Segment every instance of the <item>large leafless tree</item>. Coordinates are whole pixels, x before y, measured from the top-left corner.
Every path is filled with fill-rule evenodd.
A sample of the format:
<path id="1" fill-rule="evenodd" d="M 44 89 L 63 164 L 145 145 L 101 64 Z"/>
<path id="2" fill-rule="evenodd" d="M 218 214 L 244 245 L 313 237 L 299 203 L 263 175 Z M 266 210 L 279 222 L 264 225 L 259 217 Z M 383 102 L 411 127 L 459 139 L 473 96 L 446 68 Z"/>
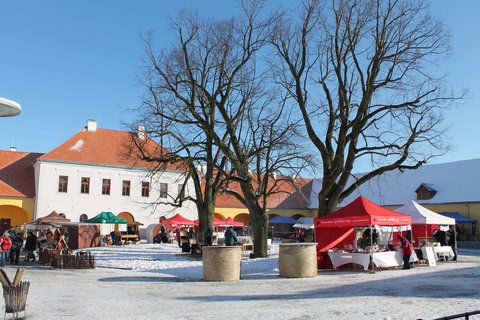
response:
<path id="1" fill-rule="evenodd" d="M 444 154 L 449 148 L 445 142 L 444 109 L 461 97 L 446 91 L 444 79 L 436 76 L 434 65 L 449 52 L 449 36 L 441 24 L 428 14 L 428 8 L 424 1 L 396 0 L 336 0 L 328 2 L 313 0 L 304 2 L 300 7 L 301 16 L 286 16 L 278 26 L 273 43 L 279 58 L 276 62 L 276 78 L 296 103 L 303 119 L 306 131 L 321 160 L 323 172 L 322 186 L 318 195 L 319 201 L 318 216 L 323 215 L 335 209 L 338 203 L 353 192 L 356 188 L 370 179 L 390 170 L 416 169 L 433 157 Z M 372 171 L 355 177 L 352 172 L 357 164 L 366 160 L 372 164 Z"/>
<path id="2" fill-rule="evenodd" d="M 262 7 L 260 2 L 253 1 L 241 4 L 241 14 L 234 18 L 222 20 L 202 19 L 191 12 L 181 12 L 173 26 L 176 33 L 176 44 L 156 55 L 151 41 L 147 39 L 148 60 L 144 84 L 148 92 L 143 111 L 147 134 L 162 140 L 161 144 L 169 143 L 169 156 L 143 154 L 144 158 L 161 163 L 181 160 L 189 165 L 189 176 L 195 181 L 197 207 L 199 211 L 201 230 L 212 224 L 216 196 L 221 189 L 241 201 L 249 211 L 254 233 L 254 257 L 267 257 L 267 234 L 268 220 L 266 209 L 268 195 L 277 191 L 273 174 L 287 167 L 290 173 L 295 172 L 303 167 L 303 160 L 298 157 L 299 149 L 295 144 L 295 126 L 285 110 L 285 96 L 273 90 L 267 68 L 259 66 L 258 62 L 272 35 L 272 17 L 263 18 L 259 15 Z M 206 173 L 201 180 L 196 169 L 200 162 L 206 164 Z M 226 180 L 239 184 L 239 189 L 225 187 Z"/>

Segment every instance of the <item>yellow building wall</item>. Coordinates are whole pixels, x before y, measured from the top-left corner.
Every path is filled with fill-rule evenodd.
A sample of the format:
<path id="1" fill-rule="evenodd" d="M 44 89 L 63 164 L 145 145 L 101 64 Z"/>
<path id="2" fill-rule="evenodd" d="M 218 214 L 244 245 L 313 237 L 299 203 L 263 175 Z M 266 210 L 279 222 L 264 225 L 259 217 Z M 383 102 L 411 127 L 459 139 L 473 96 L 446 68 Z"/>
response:
<path id="1" fill-rule="evenodd" d="M 215 210 L 215 215 L 217 218 L 224 219 L 230 217 L 236 220 L 245 222 L 245 215 L 249 216 L 249 211 L 245 208 L 235 208 L 217 207 Z M 316 217 L 316 210 L 286 209 L 267 209 L 267 215 L 290 216 L 315 217 Z"/>
<path id="2" fill-rule="evenodd" d="M 34 199 L 30 198 L 7 198 L 3 197 L 5 198 L 0 198 L 0 219 L 11 219 L 11 225 L 21 227 L 25 223 L 33 221 L 34 203 Z"/>

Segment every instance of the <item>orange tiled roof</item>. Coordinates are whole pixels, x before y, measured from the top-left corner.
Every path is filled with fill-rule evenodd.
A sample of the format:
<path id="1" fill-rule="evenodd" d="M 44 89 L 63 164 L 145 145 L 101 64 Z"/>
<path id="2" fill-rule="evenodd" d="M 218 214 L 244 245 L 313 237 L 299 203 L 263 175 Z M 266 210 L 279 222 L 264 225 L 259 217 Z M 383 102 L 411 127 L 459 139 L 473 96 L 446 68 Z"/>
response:
<path id="1" fill-rule="evenodd" d="M 90 132 L 85 128 L 79 132 L 64 143 L 41 157 L 42 160 L 50 160 L 77 163 L 85 163 L 109 165 L 134 167 L 153 168 L 158 165 L 154 162 L 150 162 L 139 160 L 132 148 L 132 141 L 136 138 L 136 133 L 114 130 L 102 129 L 98 129 L 94 132 Z M 149 154 L 158 154 L 162 148 L 155 142 L 147 137 L 146 146 Z M 181 170 L 181 166 L 174 164 L 168 164 L 165 169 L 176 170 Z"/>
<path id="2" fill-rule="evenodd" d="M 309 199 L 313 183 L 313 179 L 296 178 L 295 185 L 291 182 L 286 180 L 278 180 L 277 191 L 269 196 L 267 200 L 267 208 L 271 209 L 275 208 L 280 209 L 309 209 L 310 207 Z M 221 193 L 217 196 L 216 203 L 216 207 L 244 208 L 243 204 L 235 197 L 226 193 Z M 238 182 L 230 182 L 228 188 L 236 191 L 241 194 L 240 186 Z M 273 181 L 270 179 L 269 185 L 273 185 Z"/>
<path id="3" fill-rule="evenodd" d="M 34 172 L 33 163 L 43 154 L 39 153 L 13 152 L 9 151 L 0 151 L 0 196 L 23 197 L 31 198 L 35 196 L 35 189 Z"/>

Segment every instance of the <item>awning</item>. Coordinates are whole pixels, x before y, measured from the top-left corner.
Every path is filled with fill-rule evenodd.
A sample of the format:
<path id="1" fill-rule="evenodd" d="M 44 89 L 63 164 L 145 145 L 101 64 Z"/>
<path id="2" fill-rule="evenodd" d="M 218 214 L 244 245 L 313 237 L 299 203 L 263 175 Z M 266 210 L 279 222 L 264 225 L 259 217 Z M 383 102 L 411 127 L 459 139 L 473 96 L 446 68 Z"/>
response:
<path id="1" fill-rule="evenodd" d="M 439 214 L 447 217 L 455 219 L 455 222 L 458 223 L 477 223 L 477 220 L 465 216 L 458 212 L 440 212 Z"/>
<path id="2" fill-rule="evenodd" d="M 298 222 L 296 220 L 289 216 L 288 217 L 282 216 L 274 216 L 269 222 L 269 224 L 276 225 L 293 225 Z"/>

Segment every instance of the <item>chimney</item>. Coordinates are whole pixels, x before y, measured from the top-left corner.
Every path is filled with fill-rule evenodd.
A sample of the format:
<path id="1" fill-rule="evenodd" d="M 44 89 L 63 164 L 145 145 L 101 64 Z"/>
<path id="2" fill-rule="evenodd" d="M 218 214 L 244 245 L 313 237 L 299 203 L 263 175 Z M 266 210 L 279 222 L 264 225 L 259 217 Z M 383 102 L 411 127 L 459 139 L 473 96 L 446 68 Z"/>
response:
<path id="1" fill-rule="evenodd" d="M 16 152 L 17 150 L 18 149 L 14 146 L 11 146 L 10 149 L 11 152 Z"/>
<path id="2" fill-rule="evenodd" d="M 145 140 L 145 126 L 141 125 L 137 125 L 137 135 L 138 139 L 143 140 Z"/>
<path id="3" fill-rule="evenodd" d="M 88 120 L 87 121 L 87 131 L 90 132 L 96 132 L 97 128 L 97 124 L 95 120 L 90 119 Z"/>

